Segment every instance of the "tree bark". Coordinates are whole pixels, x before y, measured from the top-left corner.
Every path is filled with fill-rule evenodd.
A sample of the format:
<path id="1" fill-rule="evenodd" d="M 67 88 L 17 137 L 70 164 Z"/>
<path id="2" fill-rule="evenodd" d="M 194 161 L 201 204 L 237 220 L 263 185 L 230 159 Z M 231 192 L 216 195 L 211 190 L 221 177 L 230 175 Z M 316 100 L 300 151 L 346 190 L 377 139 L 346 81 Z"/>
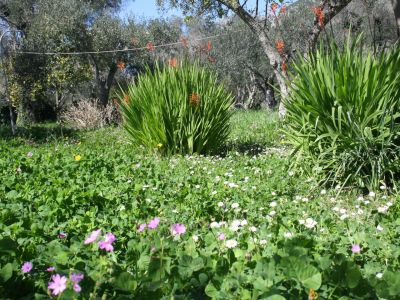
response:
<path id="1" fill-rule="evenodd" d="M 97 94 L 100 104 L 104 107 L 108 106 L 110 92 L 114 79 L 116 73 L 118 69 L 116 63 L 113 62 L 109 67 L 108 71 L 106 75 L 107 76 L 102 75 L 100 70 L 99 65 L 95 57 L 91 56 L 92 59 L 96 82 L 97 88 Z"/>
<path id="2" fill-rule="evenodd" d="M 400 0 L 391 0 L 393 8 L 396 21 L 397 27 L 397 32 L 398 40 L 400 40 Z"/>

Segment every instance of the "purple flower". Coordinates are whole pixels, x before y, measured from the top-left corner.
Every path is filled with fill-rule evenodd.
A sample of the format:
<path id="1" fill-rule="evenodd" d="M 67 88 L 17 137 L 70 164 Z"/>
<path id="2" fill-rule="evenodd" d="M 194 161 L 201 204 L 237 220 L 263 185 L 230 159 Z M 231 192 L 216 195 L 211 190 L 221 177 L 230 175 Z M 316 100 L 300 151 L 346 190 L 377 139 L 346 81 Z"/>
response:
<path id="1" fill-rule="evenodd" d="M 59 238 L 61 239 L 65 239 L 67 236 L 67 234 L 63 232 L 60 232 L 58 235 Z"/>
<path id="2" fill-rule="evenodd" d="M 67 284 L 67 279 L 65 276 L 61 276 L 58 274 L 51 276 L 52 281 L 50 281 L 48 285 L 48 289 L 52 290 L 52 294 L 54 295 L 58 295 L 62 293 L 66 288 L 67 287 L 66 282 Z"/>
<path id="3" fill-rule="evenodd" d="M 32 157 L 33 155 L 33 153 L 31 151 L 27 153 L 28 158 L 29 157 Z"/>
<path id="4" fill-rule="evenodd" d="M 24 262 L 24 263 L 21 268 L 22 273 L 28 273 L 32 270 L 33 266 L 34 265 L 30 262 Z"/>
<path id="5" fill-rule="evenodd" d="M 186 232 L 186 228 L 185 225 L 181 224 L 175 224 L 171 226 L 171 229 L 172 235 L 176 236 L 177 235 L 184 234 Z"/>
<path id="6" fill-rule="evenodd" d="M 47 272 L 51 272 L 55 271 L 55 267 L 51 266 L 46 269 Z"/>
<path id="7" fill-rule="evenodd" d="M 138 232 L 143 232 L 147 226 L 146 224 L 140 224 L 138 228 Z"/>
<path id="8" fill-rule="evenodd" d="M 79 293 L 81 290 L 81 286 L 80 288 L 79 282 L 83 280 L 84 278 L 84 274 L 80 273 L 72 273 L 70 277 L 71 282 L 73 283 L 73 287 L 74 291 Z"/>
<path id="9" fill-rule="evenodd" d="M 70 277 L 70 280 L 74 283 L 78 283 L 84 279 L 84 274 L 80 273 L 72 273 Z"/>
<path id="10" fill-rule="evenodd" d="M 220 233 L 218 237 L 219 240 L 221 241 L 225 240 L 225 236 L 224 233 Z"/>
<path id="11" fill-rule="evenodd" d="M 115 236 L 111 233 L 107 233 L 105 237 L 104 241 L 101 241 L 97 244 L 99 244 L 99 248 L 105 250 L 109 252 L 112 252 L 114 249 L 112 245 L 112 243 L 116 240 Z"/>
<path id="12" fill-rule="evenodd" d="M 351 249 L 352 253 L 360 253 L 361 251 L 360 245 L 356 244 L 353 244 Z"/>
<path id="13" fill-rule="evenodd" d="M 84 244 L 88 244 L 92 243 L 97 240 L 98 237 L 101 232 L 101 229 L 97 229 L 99 230 L 96 230 L 92 232 L 91 233 L 89 237 L 84 241 Z"/>
<path id="14" fill-rule="evenodd" d="M 158 226 L 160 222 L 160 219 L 156 217 L 157 218 L 155 218 L 149 222 L 150 223 L 146 226 L 150 229 L 156 229 Z"/>

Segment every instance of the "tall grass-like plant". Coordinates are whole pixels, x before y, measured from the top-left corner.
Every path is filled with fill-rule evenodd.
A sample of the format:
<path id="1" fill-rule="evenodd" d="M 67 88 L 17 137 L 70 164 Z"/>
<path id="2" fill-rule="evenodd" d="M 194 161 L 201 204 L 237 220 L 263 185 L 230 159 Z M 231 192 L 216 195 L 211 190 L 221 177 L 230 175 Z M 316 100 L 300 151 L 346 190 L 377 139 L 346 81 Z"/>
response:
<path id="1" fill-rule="evenodd" d="M 394 184 L 400 173 L 399 165 L 400 147 L 400 52 L 398 48 L 375 55 L 362 48 L 360 36 L 355 42 L 349 42 L 341 49 L 333 43 L 328 47 L 322 47 L 308 58 L 300 58 L 294 66 L 290 95 L 286 103 L 287 111 L 287 121 L 286 132 L 288 140 L 294 147 L 297 164 L 308 165 L 308 170 L 321 172 L 326 183 L 363 187 L 375 189 L 382 185 Z"/>
<path id="2" fill-rule="evenodd" d="M 150 149 L 156 149 L 164 154 L 173 154 L 212 153 L 222 146 L 229 134 L 229 120 L 232 113 L 231 106 L 233 102 L 233 96 L 226 91 L 222 85 L 218 83 L 216 74 L 201 68 L 197 65 L 183 62 L 178 64 L 176 61 L 164 67 L 157 64 L 154 70 L 148 70 L 145 74 L 140 76 L 137 82 L 129 85 L 127 90 L 120 95 L 120 106 L 124 121 L 124 127 L 130 135 L 134 144 L 144 146 Z"/>

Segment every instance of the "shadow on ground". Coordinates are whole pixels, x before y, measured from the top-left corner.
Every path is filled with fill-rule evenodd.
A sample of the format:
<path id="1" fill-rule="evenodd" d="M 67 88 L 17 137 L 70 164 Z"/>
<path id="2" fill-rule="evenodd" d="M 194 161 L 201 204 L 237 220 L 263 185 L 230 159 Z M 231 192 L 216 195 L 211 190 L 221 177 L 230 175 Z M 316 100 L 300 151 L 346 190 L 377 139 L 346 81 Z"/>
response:
<path id="1" fill-rule="evenodd" d="M 12 134 L 11 127 L 2 125 L 0 127 L 0 139 L 8 141 L 16 141 L 19 139 L 25 140 L 25 143 L 40 144 L 66 139 L 74 139 L 79 137 L 79 131 L 72 129 L 63 127 L 59 125 L 51 123 L 53 124 L 45 124 L 35 125 L 28 127 L 19 127 L 15 135 Z"/>

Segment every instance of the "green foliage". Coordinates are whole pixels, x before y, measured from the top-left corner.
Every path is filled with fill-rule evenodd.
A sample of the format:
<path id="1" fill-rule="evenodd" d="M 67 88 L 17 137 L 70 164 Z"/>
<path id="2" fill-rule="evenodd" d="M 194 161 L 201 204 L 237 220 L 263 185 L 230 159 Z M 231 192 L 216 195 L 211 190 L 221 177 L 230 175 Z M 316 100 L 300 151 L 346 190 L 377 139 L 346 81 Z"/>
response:
<path id="1" fill-rule="evenodd" d="M 323 299 L 338 299 L 345 296 L 351 299 L 399 299 L 400 250 L 398 245 L 400 229 L 399 197 L 382 194 L 356 200 L 356 193 L 344 193 L 335 199 L 330 189 L 321 194 L 316 182 L 297 173 L 288 175 L 285 166 L 290 158 L 286 150 L 270 139 L 277 126 L 267 113 L 235 113 L 233 131 L 229 139 L 239 144 L 251 141 L 265 147 L 258 154 L 250 155 L 234 148 L 223 157 L 199 156 L 177 156 L 167 159 L 129 147 L 125 131 L 119 128 L 108 128 L 90 132 L 60 131 L 49 125 L 38 127 L 21 137 L 0 139 L 0 296 L 7 299 L 34 298 L 49 299 L 48 284 L 52 275 L 59 274 L 68 278 L 73 273 L 84 273 L 80 294 L 73 291 L 71 281 L 59 299 L 172 299 L 306 299 L 312 288 Z M 83 244 L 90 232 L 102 228 L 102 236 L 110 231 L 116 236 L 113 253 L 100 250 L 97 243 Z M 171 235 L 170 226 L 176 223 L 185 224 L 186 232 L 179 237 Z M 139 224 L 147 224 L 156 216 L 161 222 L 156 229 L 137 230 Z M 253 128 L 245 134 L 249 122 L 269 131 L 263 138 L 259 129 Z M 33 267 L 29 273 L 21 273 L 22 263 L 32 261 Z M 300 220 L 315 219 L 315 227 L 309 228 Z M 352 244 L 360 244 L 361 252 L 357 254 L 351 252 Z M 236 240 L 238 244 L 231 249 L 227 247 L 227 240 Z M 55 268 L 54 272 L 45 271 L 50 265 Z M 233 224 L 238 221 L 242 224 L 236 230 Z M 218 239 L 220 233 L 225 233 L 225 240 Z M 210 225 L 217 221 L 219 228 Z"/>
<path id="2" fill-rule="evenodd" d="M 373 189 L 383 185 L 395 184 L 393 180 L 399 175 L 398 161 L 400 154 L 399 125 L 400 109 L 400 52 L 398 48 L 378 55 L 374 55 L 363 49 L 358 38 L 354 43 L 348 42 L 342 51 L 334 43 L 327 49 L 321 48 L 307 59 L 302 58 L 294 67 L 295 75 L 291 84 L 292 89 L 286 105 L 288 111 L 286 131 L 288 142 L 293 145 L 302 165 L 306 166 L 308 161 L 309 171 L 323 174 L 325 182 L 343 185 L 356 185 Z M 307 158 L 306 164 L 302 158 Z"/>
<path id="3" fill-rule="evenodd" d="M 177 66 L 161 67 L 157 64 L 154 71 L 147 70 L 146 74 L 140 76 L 137 84 L 131 84 L 125 94 L 120 94 L 120 105 L 122 114 L 124 118 L 124 127 L 130 135 L 134 144 L 144 146 L 150 149 L 158 148 L 163 154 L 171 154 L 178 153 L 185 154 L 214 152 L 225 143 L 229 134 L 229 120 L 232 113 L 231 107 L 233 100 L 231 95 L 225 91 L 223 86 L 217 83 L 217 79 L 215 74 L 200 68 L 196 64 L 192 65 L 185 63 L 177 63 Z"/>

